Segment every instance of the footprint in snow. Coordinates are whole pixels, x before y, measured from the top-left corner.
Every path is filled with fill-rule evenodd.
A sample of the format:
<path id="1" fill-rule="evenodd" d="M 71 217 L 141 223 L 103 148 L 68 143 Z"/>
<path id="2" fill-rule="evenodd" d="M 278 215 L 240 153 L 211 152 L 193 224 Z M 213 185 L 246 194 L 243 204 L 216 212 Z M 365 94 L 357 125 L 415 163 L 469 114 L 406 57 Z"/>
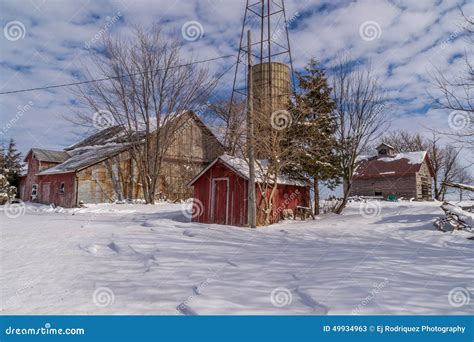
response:
<path id="1" fill-rule="evenodd" d="M 185 230 L 181 233 L 184 235 L 189 237 L 193 237 L 196 235 L 189 230 Z"/>
<path id="2" fill-rule="evenodd" d="M 177 311 L 184 315 L 191 316 L 196 316 L 197 314 L 197 313 L 184 303 L 180 303 L 176 308 Z"/>
<path id="3" fill-rule="evenodd" d="M 327 315 L 329 308 L 326 306 L 316 301 L 308 294 L 302 291 L 297 287 L 294 291 L 299 297 L 302 304 L 309 307 L 313 309 L 313 313 L 317 315 Z"/>
<path id="4" fill-rule="evenodd" d="M 238 265 L 228 260 L 226 262 L 230 265 L 234 267 L 238 267 Z"/>
<path id="5" fill-rule="evenodd" d="M 106 246 L 109 248 L 113 251 L 117 253 L 119 252 L 119 248 L 113 241 L 111 242 Z"/>
<path id="6" fill-rule="evenodd" d="M 107 246 L 98 244 L 94 244 L 89 246 L 81 246 L 79 243 L 78 247 L 82 250 L 92 255 L 99 256 L 103 256 L 114 255 L 118 252 L 109 247 L 107 244 Z"/>
<path id="7" fill-rule="evenodd" d="M 283 229 L 279 231 L 284 234 L 289 234 L 289 232 Z"/>

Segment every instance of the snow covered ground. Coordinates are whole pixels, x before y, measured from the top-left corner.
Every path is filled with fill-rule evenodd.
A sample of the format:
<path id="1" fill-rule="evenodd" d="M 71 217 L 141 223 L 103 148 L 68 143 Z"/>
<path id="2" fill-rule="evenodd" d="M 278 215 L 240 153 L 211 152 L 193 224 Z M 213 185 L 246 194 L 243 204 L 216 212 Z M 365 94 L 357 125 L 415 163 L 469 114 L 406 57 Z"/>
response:
<path id="1" fill-rule="evenodd" d="M 474 306 L 473 240 L 468 240 L 469 233 L 443 233 L 433 228 L 433 219 L 442 214 L 438 203 L 377 203 L 361 208 L 359 203 L 353 203 L 341 217 L 329 213 L 314 221 L 291 221 L 255 230 L 228 226 L 193 224 L 183 214 L 181 205 L 161 204 L 153 206 L 139 205 L 93 205 L 85 209 L 53 210 L 45 206 L 28 207 L 25 213 L 15 218 L 0 207 L 1 314 L 292 314 L 304 315 L 321 314 L 473 314 Z"/>

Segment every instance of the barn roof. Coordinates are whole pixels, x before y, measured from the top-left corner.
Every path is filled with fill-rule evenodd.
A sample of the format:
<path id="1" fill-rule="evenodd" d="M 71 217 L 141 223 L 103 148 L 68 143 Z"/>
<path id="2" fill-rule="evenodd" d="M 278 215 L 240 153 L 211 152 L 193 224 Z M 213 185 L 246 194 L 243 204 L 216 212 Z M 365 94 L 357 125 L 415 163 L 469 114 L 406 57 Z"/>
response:
<path id="1" fill-rule="evenodd" d="M 213 166 L 220 161 L 232 170 L 243 178 L 247 180 L 249 179 L 249 168 L 248 163 L 243 159 L 225 154 L 218 157 L 210 164 L 205 168 L 188 183 L 189 186 L 193 185 L 197 180 Z M 304 186 L 308 186 L 308 183 L 304 181 L 296 179 L 293 179 L 286 175 L 283 175 L 277 178 L 277 184 L 291 185 Z M 258 163 L 262 167 L 255 166 L 255 177 L 257 183 L 263 181 L 265 175 L 268 170 L 266 166 L 267 161 L 261 159 Z"/>
<path id="2" fill-rule="evenodd" d="M 61 163 L 70 158 L 70 156 L 67 152 L 63 151 L 47 150 L 46 149 L 32 148 L 26 155 L 24 161 L 26 162 L 27 158 L 30 153 L 33 153 L 36 159 L 40 161 L 43 161 L 57 163 Z"/>
<path id="3" fill-rule="evenodd" d="M 118 144 L 130 142 L 130 135 L 123 126 L 116 125 L 116 126 L 105 128 L 66 148 L 64 150 L 69 151 L 79 148 L 109 144 L 114 143 Z M 170 124 L 176 120 L 183 120 L 182 126 L 186 125 L 184 115 L 187 115 L 190 119 L 194 119 L 208 137 L 215 139 L 216 142 L 222 146 L 222 144 L 215 134 L 201 119 L 197 114 L 192 111 L 183 111 L 182 113 L 176 114 L 168 121 L 164 124 Z M 144 138 L 145 132 L 144 130 L 139 130 L 133 134 L 135 141 L 139 141 Z"/>
<path id="4" fill-rule="evenodd" d="M 45 175 L 75 172 L 91 166 L 111 157 L 112 157 L 129 148 L 129 146 L 124 144 L 107 144 L 109 145 L 97 146 L 92 146 L 76 149 L 70 152 L 73 156 L 64 162 L 54 167 L 42 171 L 37 175 Z"/>
<path id="5" fill-rule="evenodd" d="M 376 156 L 368 158 L 364 157 L 358 160 L 357 167 L 353 177 L 356 179 L 371 178 L 377 178 L 391 176 L 407 176 L 416 174 L 420 169 L 423 163 L 426 161 L 433 176 L 432 168 L 426 151 L 419 151 L 417 152 L 411 152 L 399 153 L 392 157 L 387 157 L 379 158 Z"/>
<path id="6" fill-rule="evenodd" d="M 91 146 L 104 145 L 110 143 L 123 143 L 127 138 L 123 128 L 120 126 L 112 126 L 114 127 L 109 127 L 101 130 L 90 136 L 64 149 L 67 151 L 73 150 L 79 148 L 87 147 Z"/>

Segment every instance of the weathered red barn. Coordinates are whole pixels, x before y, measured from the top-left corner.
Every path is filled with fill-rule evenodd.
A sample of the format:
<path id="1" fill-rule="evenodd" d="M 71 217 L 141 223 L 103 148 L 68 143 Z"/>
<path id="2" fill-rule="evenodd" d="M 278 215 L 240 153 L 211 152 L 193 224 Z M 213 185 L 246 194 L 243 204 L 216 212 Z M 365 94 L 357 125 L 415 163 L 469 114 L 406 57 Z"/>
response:
<path id="1" fill-rule="evenodd" d="M 244 159 L 223 155 L 217 158 L 190 181 L 189 185 L 194 186 L 193 210 L 192 222 L 224 224 L 229 225 L 244 226 L 248 225 L 247 195 L 249 182 L 248 166 Z M 277 190 L 274 195 L 270 223 L 276 223 L 282 218 L 283 210 L 290 209 L 294 212 L 297 206 L 308 206 L 310 202 L 308 184 L 298 180 L 293 180 L 286 177 L 280 177 L 277 182 Z M 257 184 L 255 184 L 256 188 L 257 212 L 258 224 L 262 226 L 264 218 L 262 197 Z M 258 169 L 256 179 L 260 179 Z"/>

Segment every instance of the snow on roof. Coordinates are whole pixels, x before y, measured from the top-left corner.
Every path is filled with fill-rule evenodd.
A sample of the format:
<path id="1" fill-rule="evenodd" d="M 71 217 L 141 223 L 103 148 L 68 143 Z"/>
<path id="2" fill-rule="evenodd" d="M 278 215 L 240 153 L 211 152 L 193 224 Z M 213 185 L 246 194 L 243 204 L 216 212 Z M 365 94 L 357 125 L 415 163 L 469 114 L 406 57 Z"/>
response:
<path id="1" fill-rule="evenodd" d="M 418 151 L 416 152 L 409 152 L 399 153 L 393 157 L 388 157 L 378 158 L 378 161 L 389 162 L 402 159 L 407 159 L 409 164 L 421 164 L 425 158 L 427 153 L 426 151 Z"/>
<path id="2" fill-rule="evenodd" d="M 409 152 L 399 153 L 392 157 L 384 157 L 380 158 L 376 156 L 370 157 L 362 157 L 357 160 L 357 168 L 354 174 L 354 178 L 372 178 L 386 176 L 405 176 L 417 173 L 418 172 L 427 155 L 427 151 L 418 151 L 416 152 Z"/>
<path id="3" fill-rule="evenodd" d="M 393 146 L 383 142 L 384 143 L 379 144 L 377 147 L 377 149 L 383 146 L 390 147 L 388 148 L 394 149 L 394 148 Z"/>
<path id="4" fill-rule="evenodd" d="M 114 127 L 109 127 L 101 130 L 74 144 L 70 146 L 65 149 L 67 151 L 73 150 L 78 148 L 87 147 L 91 146 L 104 145 L 108 143 L 123 143 L 127 139 L 127 135 L 125 131 L 122 127 L 118 126 L 112 126 Z"/>
<path id="5" fill-rule="evenodd" d="M 107 144 L 109 145 L 97 146 L 92 146 L 79 148 L 69 152 L 73 156 L 66 161 L 54 167 L 42 171 L 37 175 L 44 175 L 74 172 L 83 169 L 115 155 L 127 149 L 129 145 L 123 144 Z"/>
<path id="6" fill-rule="evenodd" d="M 216 158 L 210 165 L 205 168 L 189 182 L 190 186 L 217 162 L 220 161 L 226 165 L 242 177 L 248 180 L 249 178 L 249 167 L 247 162 L 245 159 L 232 156 L 225 154 Z M 255 176 L 256 182 L 261 182 L 264 180 L 265 176 L 268 171 L 268 166 L 267 168 L 268 161 L 264 160 L 257 160 L 255 167 Z M 303 180 L 293 179 L 287 175 L 282 175 L 277 178 L 277 184 L 292 185 L 302 186 L 306 186 L 309 184 Z"/>
<path id="7" fill-rule="evenodd" d="M 45 149 L 33 148 L 27 153 L 27 157 L 31 151 L 37 160 L 42 161 L 58 163 L 61 163 L 70 158 L 70 156 L 67 152 L 63 151 L 47 150 Z M 26 156 L 25 158 L 24 162 L 25 160 L 26 162 Z"/>

